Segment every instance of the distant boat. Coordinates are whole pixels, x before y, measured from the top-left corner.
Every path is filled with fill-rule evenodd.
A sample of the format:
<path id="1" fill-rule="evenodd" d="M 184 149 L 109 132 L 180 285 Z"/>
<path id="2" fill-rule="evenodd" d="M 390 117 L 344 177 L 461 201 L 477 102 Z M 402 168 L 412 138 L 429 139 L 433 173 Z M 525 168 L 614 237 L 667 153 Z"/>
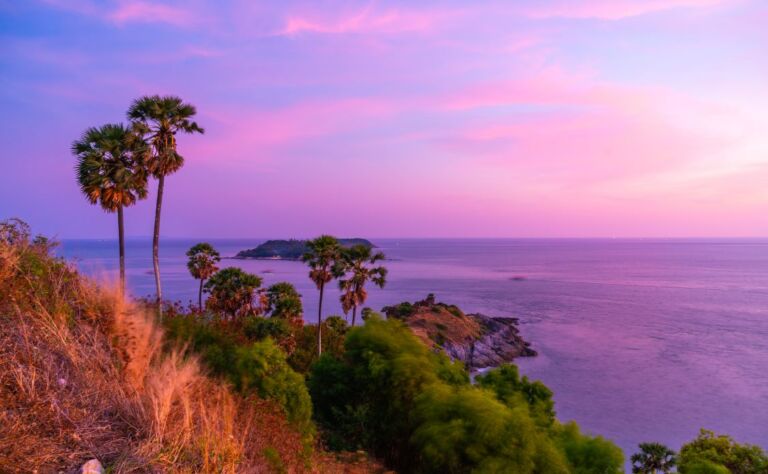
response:
<path id="1" fill-rule="evenodd" d="M 509 280 L 516 281 L 523 281 L 527 280 L 527 277 L 525 276 L 514 276 Z"/>

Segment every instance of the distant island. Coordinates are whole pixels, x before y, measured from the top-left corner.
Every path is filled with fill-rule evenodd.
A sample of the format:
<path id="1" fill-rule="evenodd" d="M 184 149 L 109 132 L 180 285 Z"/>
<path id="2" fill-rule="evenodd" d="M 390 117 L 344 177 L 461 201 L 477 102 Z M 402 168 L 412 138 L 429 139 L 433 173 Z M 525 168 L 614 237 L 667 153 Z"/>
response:
<path id="1" fill-rule="evenodd" d="M 290 239 L 288 240 L 269 240 L 261 244 L 254 248 L 245 250 L 238 252 L 234 258 L 241 259 L 268 259 L 299 260 L 307 251 L 307 240 Z M 371 248 L 375 247 L 370 241 L 360 238 L 337 239 L 343 247 L 350 247 L 356 245 L 363 245 Z"/>

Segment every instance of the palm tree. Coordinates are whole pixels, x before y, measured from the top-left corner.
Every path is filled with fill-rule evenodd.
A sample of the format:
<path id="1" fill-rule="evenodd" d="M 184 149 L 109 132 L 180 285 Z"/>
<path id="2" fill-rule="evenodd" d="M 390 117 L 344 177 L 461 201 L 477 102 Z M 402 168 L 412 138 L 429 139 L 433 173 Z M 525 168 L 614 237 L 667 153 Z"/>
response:
<path id="1" fill-rule="evenodd" d="M 241 268 L 229 267 L 214 274 L 205 284 L 205 289 L 210 295 L 206 305 L 214 312 L 220 312 L 229 317 L 229 321 L 234 321 L 236 318 L 258 314 L 262 309 L 254 304 L 256 290 L 261 286 L 262 280 L 259 276 L 245 272 Z"/>
<path id="2" fill-rule="evenodd" d="M 369 280 L 381 289 L 386 283 L 387 268 L 380 266 L 372 266 L 377 262 L 386 258 L 382 252 L 373 253 L 370 247 L 363 245 L 356 245 L 348 249 L 343 249 L 338 273 L 349 276 L 339 280 L 339 287 L 342 292 L 340 299 L 345 314 L 352 310 L 352 327 L 355 327 L 357 309 L 360 305 L 364 304 L 367 298 L 366 284 Z"/>
<path id="3" fill-rule="evenodd" d="M 309 277 L 316 285 L 320 293 L 318 308 L 317 339 L 318 356 L 322 354 L 321 340 L 322 308 L 324 289 L 325 285 L 335 277 L 334 269 L 340 257 L 340 246 L 337 239 L 328 235 L 323 235 L 313 240 L 310 240 L 307 244 L 308 251 L 302 257 L 302 261 L 306 263 L 310 268 Z"/>
<path id="4" fill-rule="evenodd" d="M 91 204 L 99 204 L 106 212 L 117 212 L 118 220 L 120 283 L 121 292 L 125 291 L 125 254 L 123 209 L 147 197 L 147 175 L 145 169 L 145 162 L 149 154 L 148 148 L 141 138 L 129 128 L 119 124 L 108 124 L 98 128 L 88 128 L 79 139 L 72 144 L 72 152 L 77 158 L 76 170 L 78 182 L 82 191 Z"/>
<path id="5" fill-rule="evenodd" d="M 202 312 L 202 294 L 204 281 L 209 278 L 219 270 L 216 264 L 221 260 L 220 255 L 209 243 L 198 243 L 189 249 L 186 254 L 189 258 L 187 266 L 193 278 L 200 280 L 199 289 L 198 302 L 200 311 Z"/>
<path id="6" fill-rule="evenodd" d="M 158 307 L 161 311 L 162 292 L 161 288 L 159 264 L 159 246 L 160 220 L 165 177 L 179 170 L 183 165 L 184 159 L 177 151 L 176 134 L 180 132 L 187 133 L 205 133 L 191 118 L 196 114 L 196 109 L 193 105 L 182 102 L 180 98 L 173 96 L 162 96 L 155 95 L 141 97 L 133 102 L 127 113 L 128 118 L 133 124 L 135 130 L 143 136 L 152 148 L 152 158 L 147 162 L 148 170 L 158 181 L 158 189 L 153 234 L 153 263 L 156 287 Z"/>
<path id="7" fill-rule="evenodd" d="M 643 443 L 639 444 L 640 452 L 631 455 L 632 469 L 633 474 L 644 474 L 669 473 L 676 464 L 676 453 L 665 445 L 653 442 L 655 443 Z"/>

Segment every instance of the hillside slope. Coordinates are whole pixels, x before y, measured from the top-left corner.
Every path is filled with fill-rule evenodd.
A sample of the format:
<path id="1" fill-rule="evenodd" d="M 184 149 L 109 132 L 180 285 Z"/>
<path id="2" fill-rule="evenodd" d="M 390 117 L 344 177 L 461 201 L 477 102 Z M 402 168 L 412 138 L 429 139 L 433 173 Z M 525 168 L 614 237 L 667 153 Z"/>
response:
<path id="1" fill-rule="evenodd" d="M 237 395 L 224 382 L 205 376 L 195 358 L 187 357 L 180 349 L 163 350 L 163 334 L 151 317 L 113 292 L 82 277 L 65 261 L 49 256 L 52 245 L 44 238 L 32 238 L 22 222 L 0 222 L 0 445 L 0 472 L 77 472 L 86 460 L 97 458 L 111 472 L 369 472 L 373 469 L 365 463 L 347 463 L 306 445 L 301 435 L 290 426 L 278 406 L 268 401 Z"/>

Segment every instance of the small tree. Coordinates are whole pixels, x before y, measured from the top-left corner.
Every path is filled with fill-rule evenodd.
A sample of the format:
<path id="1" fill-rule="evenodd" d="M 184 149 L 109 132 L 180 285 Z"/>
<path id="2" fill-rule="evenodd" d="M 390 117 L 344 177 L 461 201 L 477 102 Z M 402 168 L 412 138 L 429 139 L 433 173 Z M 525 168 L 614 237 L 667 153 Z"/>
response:
<path id="1" fill-rule="evenodd" d="M 317 348 L 318 356 L 322 354 L 322 340 L 321 336 L 322 316 L 322 305 L 325 285 L 334 278 L 334 266 L 337 265 L 340 255 L 340 246 L 338 240 L 334 237 L 327 235 L 323 235 L 307 243 L 308 252 L 303 255 L 302 259 L 310 268 L 309 277 L 316 285 L 320 293 L 318 308 L 317 333 Z"/>
<path id="2" fill-rule="evenodd" d="M 259 276 L 248 273 L 236 267 L 228 267 L 213 275 L 204 285 L 204 289 L 210 295 L 207 301 L 207 305 L 211 310 L 220 312 L 231 319 L 260 313 L 260 308 L 254 305 L 255 291 L 261 286 L 262 280 Z"/>
<path id="3" fill-rule="evenodd" d="M 717 434 L 711 431 L 702 429 L 696 439 L 682 446 L 678 460 L 679 472 L 684 474 L 699 473 L 712 473 L 763 474 L 768 472 L 768 454 L 763 449 L 756 445 L 742 444 L 735 442 L 730 436 Z"/>
<path id="4" fill-rule="evenodd" d="M 199 308 L 202 312 L 202 295 L 204 282 L 219 270 L 216 264 L 221 260 L 220 255 L 209 243 L 198 243 L 189 249 L 186 253 L 188 259 L 187 266 L 193 278 L 200 280 L 198 299 Z"/>
<path id="5" fill-rule="evenodd" d="M 640 452 L 631 455 L 632 469 L 633 474 L 655 474 L 659 473 L 668 474 L 676 464 L 676 453 L 665 445 L 653 442 L 651 443 L 643 443 L 639 444 Z"/>
<path id="6" fill-rule="evenodd" d="M 358 307 L 364 304 L 368 295 L 364 285 L 369 281 L 382 289 L 386 283 L 387 268 L 380 266 L 374 266 L 377 262 L 385 259 L 384 253 L 380 252 L 373 253 L 370 247 L 363 245 L 356 245 L 350 248 L 341 250 L 341 258 L 336 273 L 344 277 L 339 280 L 339 287 L 342 292 L 340 299 L 345 314 L 352 310 L 352 326 L 355 326 Z"/>

